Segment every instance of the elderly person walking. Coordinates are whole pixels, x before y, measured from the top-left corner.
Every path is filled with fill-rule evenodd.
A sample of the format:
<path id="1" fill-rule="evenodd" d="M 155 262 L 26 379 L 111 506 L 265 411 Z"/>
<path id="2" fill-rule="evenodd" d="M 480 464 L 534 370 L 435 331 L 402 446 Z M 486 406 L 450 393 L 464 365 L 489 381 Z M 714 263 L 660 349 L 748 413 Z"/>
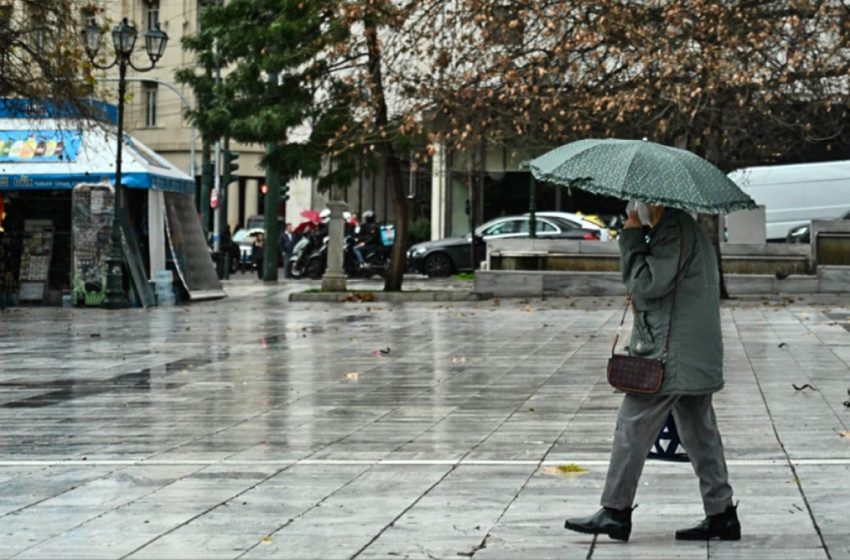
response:
<path id="1" fill-rule="evenodd" d="M 601 499 L 602 509 L 592 516 L 566 519 L 566 529 L 591 534 L 606 534 L 611 538 L 626 541 L 630 535 L 634 499 L 646 457 L 670 413 L 674 418 L 682 441 L 698 479 L 706 518 L 695 527 L 676 531 L 677 540 L 739 540 L 741 531 L 728 478 L 723 447 L 712 403 L 712 394 L 723 388 L 723 350 L 719 311 L 719 279 L 715 252 L 706 231 L 684 210 L 637 203 L 637 211 L 630 212 L 619 239 L 622 277 L 632 297 L 634 324 L 629 345 L 629 354 L 661 359 L 666 350 L 666 367 L 661 388 L 654 394 L 627 393 L 619 410 L 605 487 Z M 642 230 L 642 224 L 651 228 L 646 236 Z"/>

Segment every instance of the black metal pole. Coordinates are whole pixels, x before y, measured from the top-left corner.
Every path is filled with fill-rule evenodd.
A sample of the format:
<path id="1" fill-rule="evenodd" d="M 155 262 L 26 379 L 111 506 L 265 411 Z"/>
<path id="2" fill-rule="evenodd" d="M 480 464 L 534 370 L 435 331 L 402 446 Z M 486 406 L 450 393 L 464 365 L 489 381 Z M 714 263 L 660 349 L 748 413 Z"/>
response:
<path id="1" fill-rule="evenodd" d="M 280 180 L 272 165 L 268 165 L 265 170 L 265 175 L 267 190 L 264 199 L 264 226 L 265 232 L 264 265 L 262 273 L 263 280 L 267 282 L 278 282 L 279 237 L 280 233 L 277 217 L 277 209 L 280 196 Z M 273 148 L 270 143 L 267 147 L 267 152 Z"/>
<path id="2" fill-rule="evenodd" d="M 530 173 L 529 209 L 529 238 L 537 238 L 536 201 L 536 180 L 533 174 Z"/>
<path id="3" fill-rule="evenodd" d="M 121 212 L 123 208 L 122 183 L 123 120 L 124 116 L 124 102 L 126 90 L 126 73 L 127 61 L 119 55 L 118 119 L 117 128 L 117 149 L 113 204 L 114 208 L 114 215 L 111 236 L 111 245 L 106 259 L 107 265 L 106 296 L 103 302 L 103 307 L 113 309 L 129 307 L 129 302 L 124 290 L 123 263 L 123 253 L 121 231 Z"/>
<path id="4" fill-rule="evenodd" d="M 211 210 L 210 203 L 210 198 L 213 180 L 212 176 L 214 171 L 212 160 L 212 149 L 208 138 L 204 137 L 202 141 L 201 187 L 200 194 L 200 218 L 203 230 L 205 241 L 211 246 L 211 239 L 209 235 L 211 230 L 210 223 Z"/>
<path id="5" fill-rule="evenodd" d="M 468 197 L 466 203 L 466 207 L 471 240 L 470 253 L 471 267 L 473 271 L 476 269 L 476 247 L 475 224 L 475 206 L 474 187 L 475 183 L 474 170 L 475 172 L 474 152 L 468 155 L 467 167 L 468 185 Z"/>

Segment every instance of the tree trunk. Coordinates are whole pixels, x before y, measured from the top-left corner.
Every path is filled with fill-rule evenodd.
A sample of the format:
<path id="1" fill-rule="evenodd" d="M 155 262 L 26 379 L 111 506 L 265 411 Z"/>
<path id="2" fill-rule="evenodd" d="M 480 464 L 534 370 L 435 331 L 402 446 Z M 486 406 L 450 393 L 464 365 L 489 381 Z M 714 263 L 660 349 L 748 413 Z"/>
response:
<path id="1" fill-rule="evenodd" d="M 705 140 L 706 144 L 705 159 L 719 168 L 723 169 L 721 158 L 722 151 L 723 105 L 720 99 L 716 95 L 712 98 L 713 114 L 711 133 L 706 135 Z M 720 299 L 731 299 L 725 285 L 725 277 L 722 264 L 719 224 L 721 217 L 717 214 L 699 214 L 698 221 L 706 228 L 715 251 L 719 276 L 719 285 Z"/>
<path id="2" fill-rule="evenodd" d="M 385 279 L 384 291 L 401 291 L 406 263 L 406 257 L 405 250 L 407 246 L 408 234 L 408 211 L 400 162 L 393 146 L 387 142 L 385 150 L 384 160 L 390 174 L 395 214 L 395 236 L 391 254 L 390 268 Z"/>
<path id="3" fill-rule="evenodd" d="M 392 250 L 390 267 L 385 282 L 384 291 L 401 291 L 405 266 L 405 253 L 408 235 L 408 214 L 400 162 L 388 129 L 388 114 L 381 68 L 381 51 L 377 29 L 377 21 L 378 15 L 374 13 L 371 2 L 367 2 L 364 20 L 364 32 L 368 54 L 367 65 L 370 81 L 369 85 L 372 96 L 372 106 L 374 113 L 375 132 L 382 135 L 379 147 L 385 171 L 389 176 L 394 203 L 395 217 L 395 236 Z"/>

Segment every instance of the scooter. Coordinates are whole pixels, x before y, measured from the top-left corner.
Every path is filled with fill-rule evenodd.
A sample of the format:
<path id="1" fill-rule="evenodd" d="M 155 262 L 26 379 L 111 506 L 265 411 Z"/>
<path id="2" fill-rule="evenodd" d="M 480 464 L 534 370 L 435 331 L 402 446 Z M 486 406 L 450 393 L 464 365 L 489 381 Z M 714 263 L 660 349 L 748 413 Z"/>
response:
<path id="1" fill-rule="evenodd" d="M 297 279 L 308 276 L 308 264 L 311 257 L 315 253 L 321 248 L 326 236 L 317 232 L 312 234 L 305 234 L 298 240 L 293 248 L 292 254 L 287 264 L 285 265 L 289 267 L 289 273 L 293 278 Z"/>

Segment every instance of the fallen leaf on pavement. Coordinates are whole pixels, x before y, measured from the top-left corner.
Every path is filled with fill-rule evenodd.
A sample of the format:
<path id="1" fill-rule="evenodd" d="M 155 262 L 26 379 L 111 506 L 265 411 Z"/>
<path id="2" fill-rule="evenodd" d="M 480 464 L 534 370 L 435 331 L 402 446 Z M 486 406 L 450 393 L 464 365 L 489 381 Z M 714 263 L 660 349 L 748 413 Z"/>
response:
<path id="1" fill-rule="evenodd" d="M 544 474 L 567 476 L 582 474 L 588 472 L 586 469 L 574 463 L 570 463 L 549 467 L 544 467 L 543 470 Z"/>
<path id="2" fill-rule="evenodd" d="M 466 358 L 461 356 L 455 356 L 451 358 L 451 363 L 456 364 L 462 363 L 466 363 Z"/>
<path id="3" fill-rule="evenodd" d="M 262 536 L 261 543 L 264 544 L 271 544 L 273 540 L 271 536 L 264 536 L 263 538 Z"/>
<path id="4" fill-rule="evenodd" d="M 346 374 L 346 379 L 351 380 L 355 380 L 353 381 L 359 380 L 359 372 L 350 372 Z"/>

